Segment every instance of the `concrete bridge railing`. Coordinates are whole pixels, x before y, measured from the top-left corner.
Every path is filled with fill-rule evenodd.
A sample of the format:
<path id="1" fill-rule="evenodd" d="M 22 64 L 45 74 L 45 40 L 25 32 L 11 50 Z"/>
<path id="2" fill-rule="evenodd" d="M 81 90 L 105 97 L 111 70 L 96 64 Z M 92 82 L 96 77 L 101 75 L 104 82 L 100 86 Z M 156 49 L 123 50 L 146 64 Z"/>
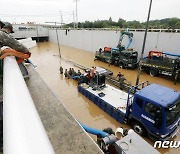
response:
<path id="1" fill-rule="evenodd" d="M 14 57 L 6 57 L 4 60 L 3 84 L 3 128 L 4 134 L 3 139 L 4 137 L 4 154 L 54 154 L 54 151 L 47 135 L 40 118 L 34 104 L 25 82 L 22 75 L 17 63 Z"/>

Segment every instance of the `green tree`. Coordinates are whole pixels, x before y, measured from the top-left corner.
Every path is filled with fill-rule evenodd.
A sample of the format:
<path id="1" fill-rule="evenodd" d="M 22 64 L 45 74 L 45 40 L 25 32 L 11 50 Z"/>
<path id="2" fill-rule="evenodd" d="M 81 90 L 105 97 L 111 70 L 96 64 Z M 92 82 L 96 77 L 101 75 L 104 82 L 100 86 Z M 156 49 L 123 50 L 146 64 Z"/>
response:
<path id="1" fill-rule="evenodd" d="M 126 22 L 128 23 L 128 28 L 133 28 L 137 29 L 141 27 L 141 25 L 139 21 L 133 20 L 135 21 L 130 21 Z"/>
<path id="2" fill-rule="evenodd" d="M 83 27 L 86 28 L 93 28 L 93 22 L 87 21 L 86 20 L 83 24 Z"/>
<path id="3" fill-rule="evenodd" d="M 109 20 L 98 20 L 93 22 L 91 21 L 79 22 L 78 25 L 79 28 L 118 28 L 116 27 L 125 28 L 133 28 L 137 29 L 141 28 L 145 28 L 146 22 L 144 22 L 140 23 L 140 22 L 135 20 L 133 21 L 127 21 L 121 18 L 119 18 L 118 22 L 112 21 L 112 19 L 110 16 Z M 149 23 L 149 28 L 157 28 L 155 29 L 162 28 L 180 28 L 180 19 L 178 18 L 164 18 L 166 19 L 154 20 L 150 20 Z M 63 27 L 66 28 L 72 27 L 75 25 L 72 23 L 68 23 L 70 24 L 67 24 Z"/>
<path id="4" fill-rule="evenodd" d="M 168 24 L 169 28 L 173 28 L 173 30 L 176 26 L 176 22 L 177 23 L 179 19 L 177 18 L 171 18 L 168 20 Z"/>
<path id="5" fill-rule="evenodd" d="M 179 29 L 180 29 L 180 19 L 175 25 L 176 28 Z"/>
<path id="6" fill-rule="evenodd" d="M 117 27 L 118 26 L 121 28 L 123 28 L 123 26 L 126 21 L 124 19 L 120 18 L 119 19 L 117 23 Z"/>
<path id="7" fill-rule="evenodd" d="M 110 17 L 108 21 L 111 22 L 112 22 L 112 18 Z"/>

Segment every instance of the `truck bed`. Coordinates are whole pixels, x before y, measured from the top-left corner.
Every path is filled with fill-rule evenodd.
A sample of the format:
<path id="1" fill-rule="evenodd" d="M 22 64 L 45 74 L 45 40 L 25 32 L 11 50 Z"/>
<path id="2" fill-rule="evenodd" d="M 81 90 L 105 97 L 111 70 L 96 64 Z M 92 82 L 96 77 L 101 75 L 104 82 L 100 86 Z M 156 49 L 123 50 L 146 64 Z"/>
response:
<path id="1" fill-rule="evenodd" d="M 111 86 L 106 84 L 105 89 L 104 87 L 101 91 L 100 89 L 95 90 L 95 88 L 90 87 L 86 84 L 82 84 L 78 86 L 78 89 L 80 93 L 81 93 L 94 103 L 100 108 L 103 110 L 118 121 L 121 122 L 123 121 L 124 116 L 126 112 L 126 107 L 127 103 L 128 93 L 125 92 L 121 90 L 115 88 Z"/>
<path id="2" fill-rule="evenodd" d="M 150 67 L 154 67 L 154 68 L 168 71 L 172 71 L 174 68 L 174 64 L 167 61 L 152 60 L 147 59 L 143 59 L 142 62 L 142 66 Z"/>

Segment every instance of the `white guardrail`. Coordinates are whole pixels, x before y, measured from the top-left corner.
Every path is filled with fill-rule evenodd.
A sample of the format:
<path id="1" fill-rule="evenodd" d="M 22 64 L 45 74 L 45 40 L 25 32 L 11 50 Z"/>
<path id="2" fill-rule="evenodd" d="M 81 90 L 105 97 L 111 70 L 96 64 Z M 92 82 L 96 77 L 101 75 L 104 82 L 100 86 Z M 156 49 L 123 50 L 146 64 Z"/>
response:
<path id="1" fill-rule="evenodd" d="M 16 61 L 14 57 L 6 57 L 4 60 L 3 86 L 3 138 L 4 142 L 3 143 L 3 148 L 4 154 L 53 154 L 55 153 L 50 142 L 42 123 L 34 104 L 27 87 L 20 70 Z"/>

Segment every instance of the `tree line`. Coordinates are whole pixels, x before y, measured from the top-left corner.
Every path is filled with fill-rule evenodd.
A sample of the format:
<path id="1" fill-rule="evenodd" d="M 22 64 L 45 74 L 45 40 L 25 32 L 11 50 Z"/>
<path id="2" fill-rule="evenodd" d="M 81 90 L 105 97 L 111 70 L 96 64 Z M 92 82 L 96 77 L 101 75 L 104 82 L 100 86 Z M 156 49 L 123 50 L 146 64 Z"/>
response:
<path id="1" fill-rule="evenodd" d="M 100 20 L 92 21 L 78 22 L 78 28 L 125 28 L 140 29 L 144 29 L 146 25 L 146 22 L 142 22 L 134 20 L 132 21 L 127 21 L 121 18 L 116 22 L 112 20 L 111 16 L 109 19 L 110 20 Z M 149 23 L 149 28 L 156 29 L 180 29 L 180 19 L 175 17 L 173 18 L 168 18 L 157 20 L 150 20 Z M 72 28 L 74 27 L 74 23 L 71 23 L 64 25 L 64 28 Z"/>

